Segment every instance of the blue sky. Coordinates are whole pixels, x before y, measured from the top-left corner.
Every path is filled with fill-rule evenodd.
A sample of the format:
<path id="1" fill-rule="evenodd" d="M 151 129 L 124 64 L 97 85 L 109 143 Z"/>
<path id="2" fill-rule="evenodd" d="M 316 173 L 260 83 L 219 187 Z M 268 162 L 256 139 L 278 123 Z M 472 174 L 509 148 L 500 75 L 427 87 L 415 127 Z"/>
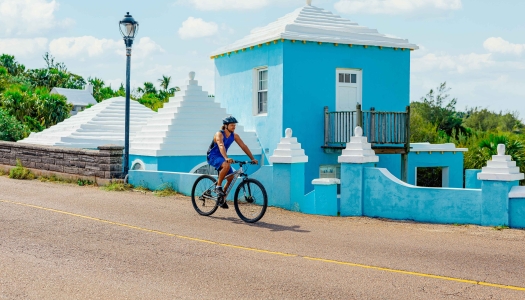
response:
<path id="1" fill-rule="evenodd" d="M 118 22 L 128 10 L 141 23 L 132 58 L 132 86 L 139 86 L 145 81 L 154 82 L 163 75 L 172 76 L 174 85 L 183 85 L 189 71 L 195 71 L 198 79 L 205 89 L 213 93 L 213 61 L 208 58 L 212 51 L 247 35 L 253 28 L 263 26 L 305 4 L 305 0 L 160 0 L 144 1 L 98 0 L 85 1 L 67 0 L 0 0 L 0 52 L 12 54 L 29 68 L 44 67 L 42 56 L 47 50 L 59 61 L 65 62 L 69 70 L 85 77 L 99 77 L 116 88 L 125 78 L 125 65 L 124 46 L 118 30 Z M 313 0 L 312 4 L 383 33 L 405 38 L 421 47 L 411 54 L 411 101 L 417 100 L 444 80 L 451 89 L 450 94 L 458 99 L 457 109 L 479 106 L 498 111 L 518 111 L 521 118 L 525 118 L 525 22 L 522 15 L 525 10 L 525 1 L 515 0 L 498 1 L 479 0 Z"/>

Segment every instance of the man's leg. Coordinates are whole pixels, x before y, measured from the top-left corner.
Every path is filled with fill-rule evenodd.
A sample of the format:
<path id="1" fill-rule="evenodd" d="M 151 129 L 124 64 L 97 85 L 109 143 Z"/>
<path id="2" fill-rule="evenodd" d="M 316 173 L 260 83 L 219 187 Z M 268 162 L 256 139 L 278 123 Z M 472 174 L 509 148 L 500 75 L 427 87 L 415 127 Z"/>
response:
<path id="1" fill-rule="evenodd" d="M 225 162 L 222 163 L 221 168 L 219 172 L 218 177 L 217 186 L 222 186 L 222 183 L 224 179 L 227 175 L 230 170 L 231 166 L 230 163 L 229 163 L 225 161 Z M 231 180 L 229 177 L 228 181 L 231 182 Z"/>
<path id="2" fill-rule="evenodd" d="M 224 193 L 225 191 L 225 194 L 228 189 L 233 179 L 233 176 L 230 176 L 226 178 L 227 182 L 224 187 Z M 227 194 L 224 196 L 227 197 Z"/>

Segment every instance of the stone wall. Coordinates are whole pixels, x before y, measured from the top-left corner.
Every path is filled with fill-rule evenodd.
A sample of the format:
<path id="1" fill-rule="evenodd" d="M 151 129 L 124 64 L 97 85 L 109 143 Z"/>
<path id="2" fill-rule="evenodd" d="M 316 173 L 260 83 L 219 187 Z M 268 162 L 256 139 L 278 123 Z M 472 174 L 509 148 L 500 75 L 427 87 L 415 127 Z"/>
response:
<path id="1" fill-rule="evenodd" d="M 37 145 L 0 141 L 0 164 L 6 165 L 15 166 L 18 158 L 24 167 L 53 172 L 64 173 L 82 176 L 91 176 L 108 179 L 117 178 L 122 178 L 123 146 L 108 145 L 98 147 L 98 150 L 90 150 Z"/>

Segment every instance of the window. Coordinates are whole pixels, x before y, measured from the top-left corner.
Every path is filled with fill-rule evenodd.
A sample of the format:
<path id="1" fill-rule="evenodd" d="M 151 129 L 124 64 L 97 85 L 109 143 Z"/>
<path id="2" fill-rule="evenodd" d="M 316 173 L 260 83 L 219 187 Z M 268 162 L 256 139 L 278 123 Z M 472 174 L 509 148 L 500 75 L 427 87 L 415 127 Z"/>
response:
<path id="1" fill-rule="evenodd" d="M 342 83 L 357 83 L 357 74 L 345 73 L 339 73 L 339 82 Z"/>
<path id="2" fill-rule="evenodd" d="M 268 71 L 267 67 L 262 69 L 258 69 L 257 72 L 257 114 L 262 114 L 267 113 L 268 81 Z"/>

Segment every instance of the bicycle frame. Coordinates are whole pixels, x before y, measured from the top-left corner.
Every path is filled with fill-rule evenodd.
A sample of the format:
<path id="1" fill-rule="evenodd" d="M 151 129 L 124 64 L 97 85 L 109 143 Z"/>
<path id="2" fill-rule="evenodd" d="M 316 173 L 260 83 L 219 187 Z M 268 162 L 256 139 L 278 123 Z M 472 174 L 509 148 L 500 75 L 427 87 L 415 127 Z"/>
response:
<path id="1" fill-rule="evenodd" d="M 247 174 L 245 174 L 243 169 L 243 165 L 249 163 L 247 162 L 234 161 L 234 163 L 238 163 L 240 164 L 240 168 L 231 174 L 227 175 L 224 179 L 226 179 L 233 176 L 233 178 L 231 182 L 226 191 L 224 191 L 226 196 L 230 194 L 229 193 L 232 189 L 236 182 L 239 177 L 247 178 Z M 215 184 L 214 184 L 207 189 L 208 190 L 212 190 L 215 188 Z M 215 197 L 211 197 L 214 199 L 215 199 Z"/>

